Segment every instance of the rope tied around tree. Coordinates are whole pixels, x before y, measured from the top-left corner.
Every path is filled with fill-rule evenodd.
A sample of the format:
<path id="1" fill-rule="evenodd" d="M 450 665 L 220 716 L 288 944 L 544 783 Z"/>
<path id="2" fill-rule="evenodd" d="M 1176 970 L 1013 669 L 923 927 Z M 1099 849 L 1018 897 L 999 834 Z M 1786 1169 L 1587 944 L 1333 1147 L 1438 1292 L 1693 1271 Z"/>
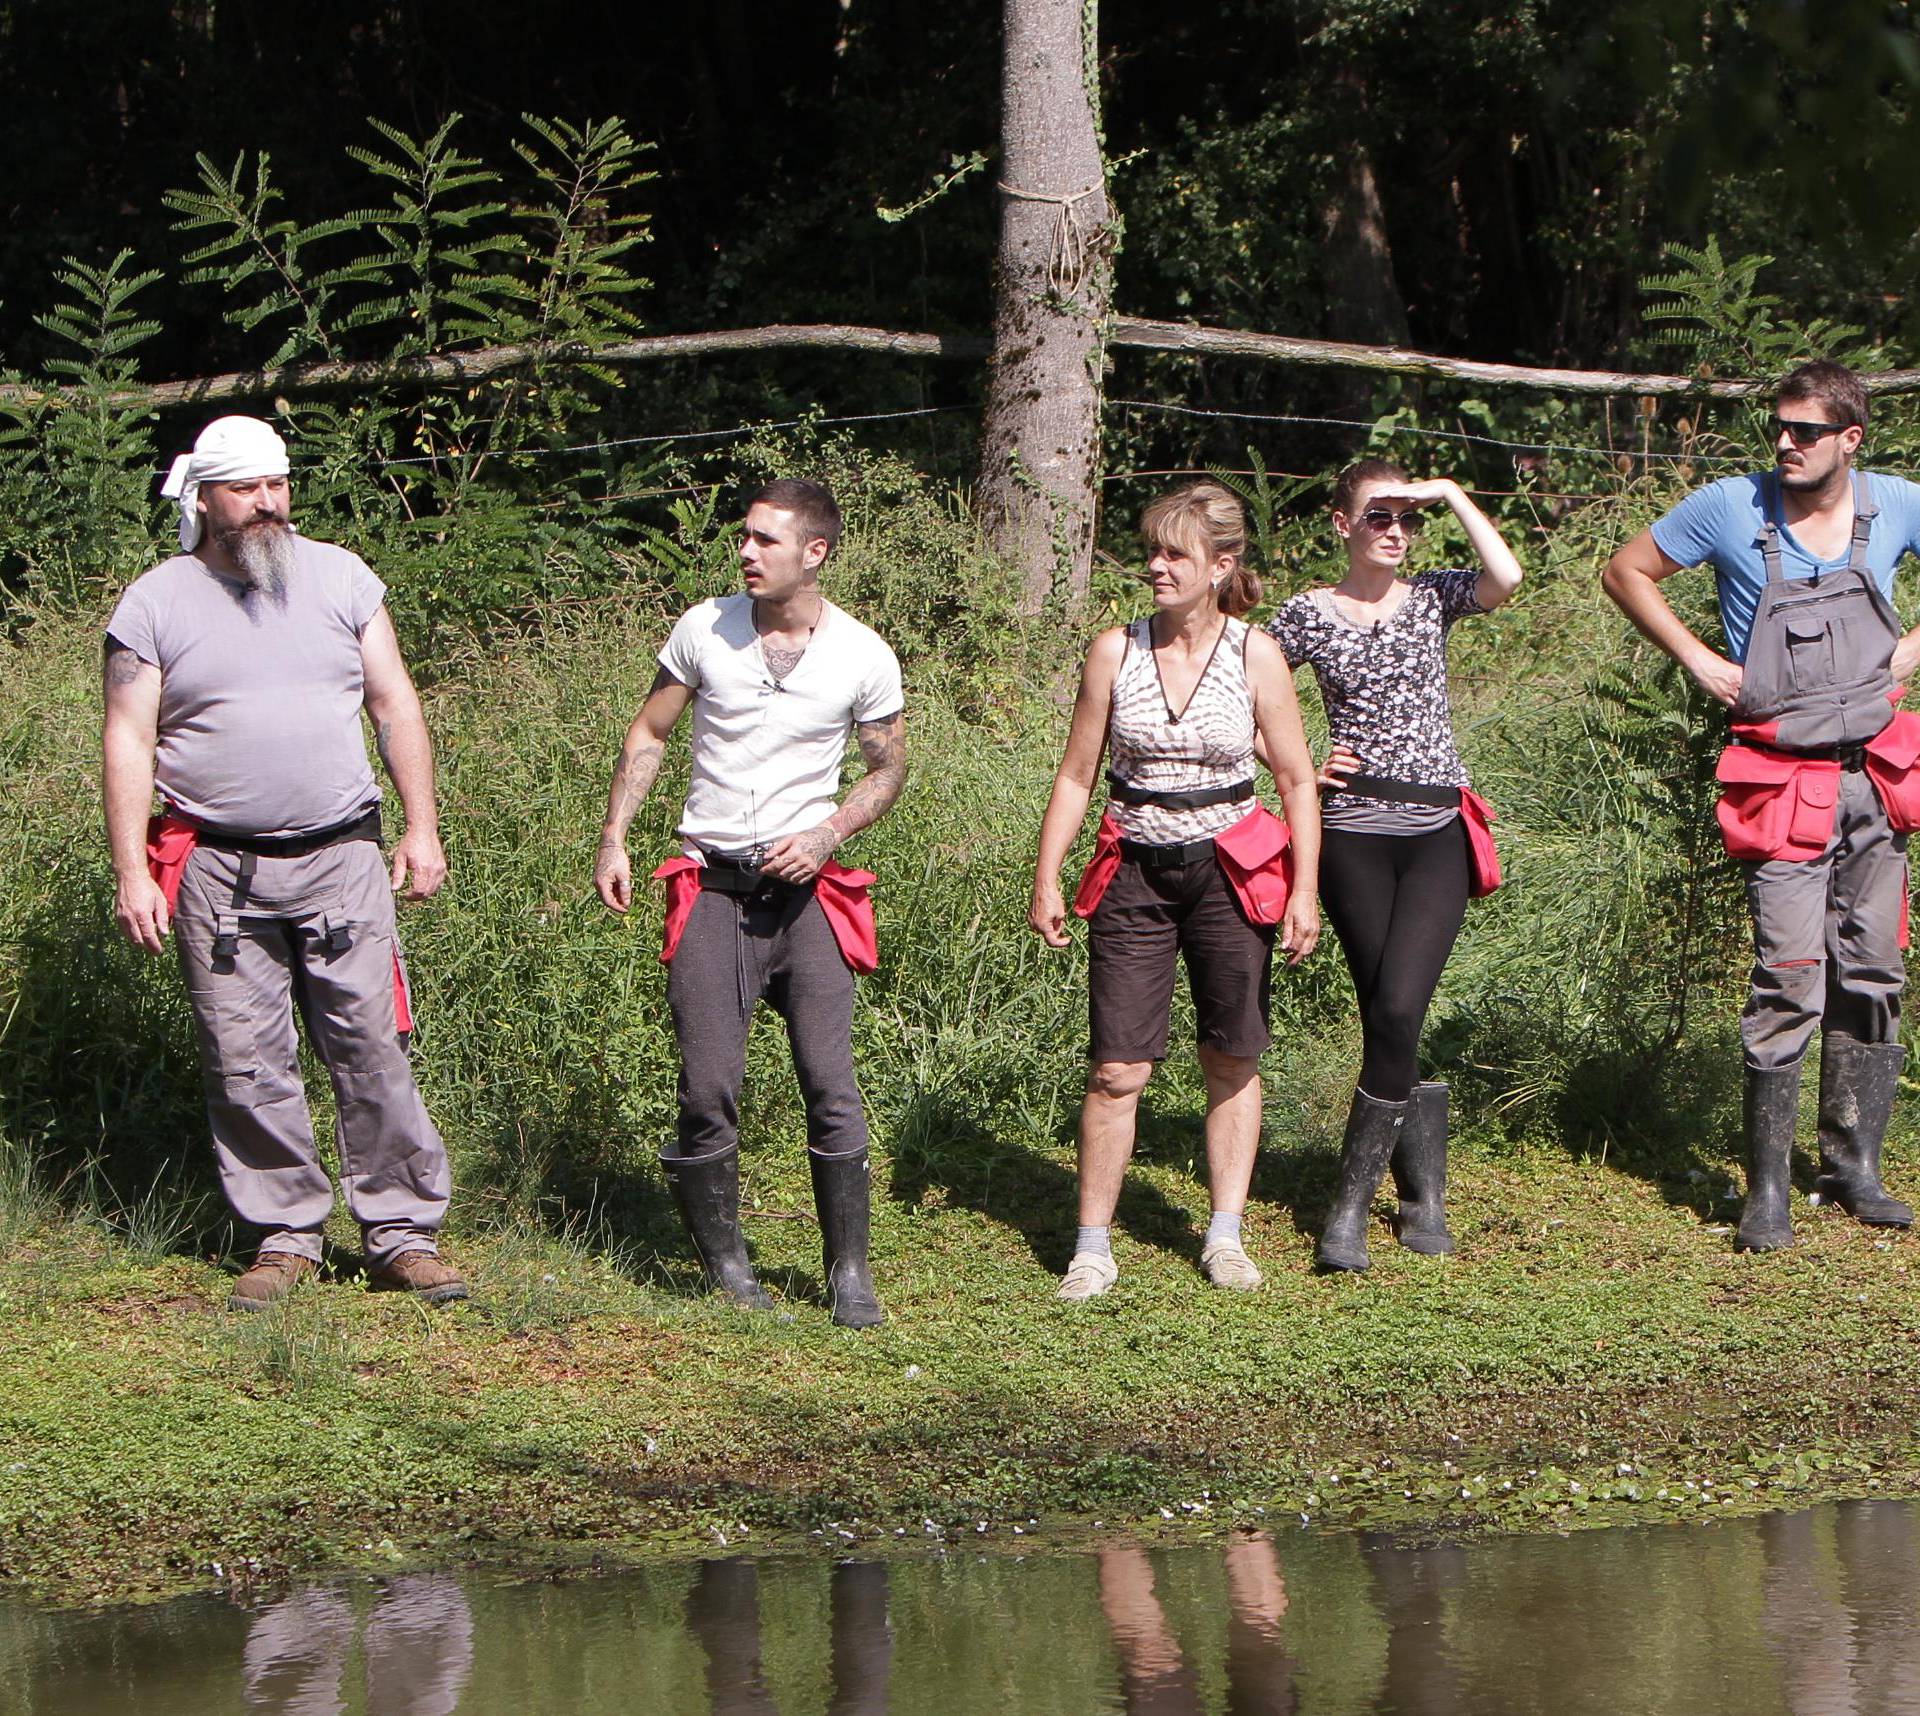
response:
<path id="1" fill-rule="evenodd" d="M 1104 184 L 1096 184 L 1076 192 L 1067 194 L 1035 192 L 998 181 L 998 190 L 1011 199 L 1056 205 L 1057 212 L 1049 244 L 1047 278 L 1048 288 L 1062 298 L 1073 299 L 1085 283 L 1092 264 L 1097 227 L 1090 230 L 1077 205 L 1104 190 Z"/>

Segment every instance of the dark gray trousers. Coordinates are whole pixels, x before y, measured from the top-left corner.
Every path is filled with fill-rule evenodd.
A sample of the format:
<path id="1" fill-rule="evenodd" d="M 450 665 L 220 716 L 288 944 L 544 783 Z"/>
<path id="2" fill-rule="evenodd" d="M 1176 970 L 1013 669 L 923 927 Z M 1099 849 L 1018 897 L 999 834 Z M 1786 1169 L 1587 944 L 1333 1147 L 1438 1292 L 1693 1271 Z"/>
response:
<path id="1" fill-rule="evenodd" d="M 1865 1043 L 1897 1042 L 1905 970 L 1899 935 L 1907 894 L 1906 836 L 1894 833 L 1870 779 L 1861 771 L 1844 771 L 1832 839 L 1819 858 L 1798 862 L 1775 860 L 1742 863 L 1756 947 L 1751 989 L 1741 1026 L 1748 1064 L 1764 1068 L 1786 1066 L 1803 1057 L 1815 1028 L 1824 1025 Z"/>
<path id="2" fill-rule="evenodd" d="M 810 888 L 771 899 L 703 891 L 697 899 L 669 968 L 668 998 L 681 1057 L 676 1154 L 701 1157 L 738 1143 L 738 1098 L 744 1075 L 747 1040 L 754 1003 L 763 998 L 785 1021 L 807 1117 L 809 1145 L 821 1154 L 852 1154 L 867 1147 L 868 1133 L 850 1051 L 853 975 Z"/>

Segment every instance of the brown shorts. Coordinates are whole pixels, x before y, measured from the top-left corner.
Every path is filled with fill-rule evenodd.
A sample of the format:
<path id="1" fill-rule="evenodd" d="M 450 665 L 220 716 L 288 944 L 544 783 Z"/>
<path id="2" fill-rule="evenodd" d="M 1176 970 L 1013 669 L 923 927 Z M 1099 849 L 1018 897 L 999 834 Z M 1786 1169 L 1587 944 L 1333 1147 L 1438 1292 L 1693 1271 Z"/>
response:
<path id="1" fill-rule="evenodd" d="M 1096 1061 L 1156 1061 L 1166 1056 L 1177 958 L 1185 958 L 1200 1044 L 1234 1056 L 1258 1056 L 1270 1043 L 1271 960 L 1276 928 L 1249 922 L 1216 860 L 1210 856 L 1189 865 L 1150 869 L 1125 858 L 1089 921 L 1091 1058 Z"/>

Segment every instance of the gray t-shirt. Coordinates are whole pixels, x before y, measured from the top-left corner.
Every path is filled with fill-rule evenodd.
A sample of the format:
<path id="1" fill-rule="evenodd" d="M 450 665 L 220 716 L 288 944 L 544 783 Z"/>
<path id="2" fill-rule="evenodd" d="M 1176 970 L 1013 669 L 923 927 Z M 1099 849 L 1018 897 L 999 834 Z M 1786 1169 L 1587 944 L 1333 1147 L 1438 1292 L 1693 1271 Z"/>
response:
<path id="1" fill-rule="evenodd" d="M 358 557 L 339 547 L 298 538 L 283 602 L 222 580 L 194 555 L 176 555 L 146 573 L 124 593 L 107 626 L 108 636 L 162 671 L 155 781 L 162 796 L 191 819 L 246 833 L 275 836 L 309 833 L 347 821 L 379 797 L 360 720 L 364 696 L 361 636 L 385 600 L 385 586 Z"/>

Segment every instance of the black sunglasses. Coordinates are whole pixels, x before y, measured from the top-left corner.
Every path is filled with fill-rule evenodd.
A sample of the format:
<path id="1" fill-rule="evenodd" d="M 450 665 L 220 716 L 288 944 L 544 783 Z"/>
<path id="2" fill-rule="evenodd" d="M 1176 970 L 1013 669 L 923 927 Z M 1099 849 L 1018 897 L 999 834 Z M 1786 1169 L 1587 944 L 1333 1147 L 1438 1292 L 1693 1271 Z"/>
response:
<path id="1" fill-rule="evenodd" d="M 1425 522 L 1425 515 L 1418 510 L 1410 509 L 1397 513 L 1385 508 L 1367 508 L 1360 516 L 1360 521 L 1375 532 L 1383 532 L 1396 523 L 1407 536 L 1415 535 L 1422 529 Z"/>
<path id="2" fill-rule="evenodd" d="M 1797 448 L 1811 448 L 1827 435 L 1841 433 L 1853 425 L 1847 424 L 1785 419 L 1776 415 L 1770 419 L 1772 438 L 1776 443 L 1782 434 L 1789 435 Z"/>

